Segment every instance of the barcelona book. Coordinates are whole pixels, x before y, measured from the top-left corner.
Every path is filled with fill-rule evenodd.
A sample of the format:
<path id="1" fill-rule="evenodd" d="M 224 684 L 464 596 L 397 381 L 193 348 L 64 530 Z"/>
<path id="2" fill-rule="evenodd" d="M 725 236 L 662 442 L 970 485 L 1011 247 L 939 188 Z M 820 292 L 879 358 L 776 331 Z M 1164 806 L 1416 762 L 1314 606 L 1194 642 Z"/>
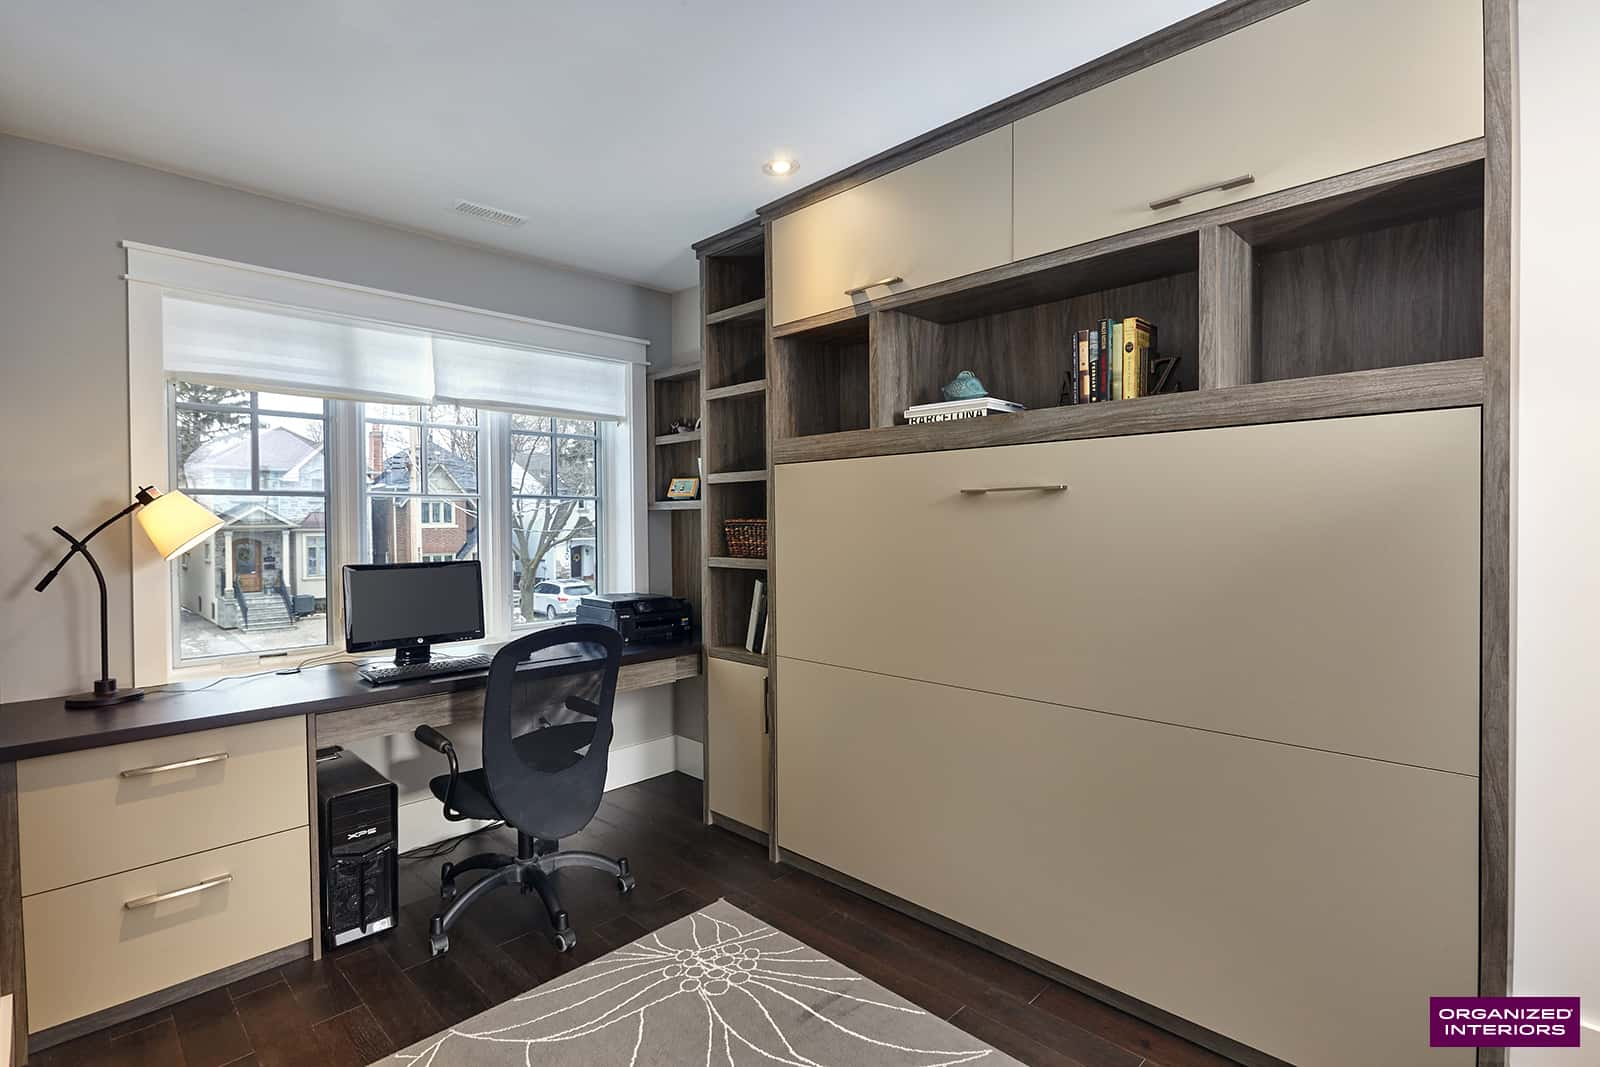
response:
<path id="1" fill-rule="evenodd" d="M 915 405 L 905 410 L 904 414 L 908 424 L 951 421 L 1024 411 L 1023 405 L 993 397 L 980 397 L 970 399 Z"/>

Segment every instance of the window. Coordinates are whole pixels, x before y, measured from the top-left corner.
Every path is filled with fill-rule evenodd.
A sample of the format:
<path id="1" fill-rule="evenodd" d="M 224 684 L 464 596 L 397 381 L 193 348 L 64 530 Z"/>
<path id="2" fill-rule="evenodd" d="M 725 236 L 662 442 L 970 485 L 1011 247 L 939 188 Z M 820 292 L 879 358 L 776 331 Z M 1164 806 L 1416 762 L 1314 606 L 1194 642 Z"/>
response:
<path id="1" fill-rule="evenodd" d="M 290 662 L 338 649 L 341 563 L 483 559 L 488 632 L 498 639 L 533 619 L 516 611 L 522 578 L 594 582 L 604 558 L 611 580 L 630 585 L 643 561 L 644 512 L 630 492 L 644 389 L 644 341 L 127 243 L 130 467 L 141 481 L 185 490 L 222 515 L 225 525 L 191 554 L 169 566 L 135 538 L 131 572 L 135 632 L 169 631 L 171 642 L 136 642 L 132 674 L 139 685 L 174 681 L 193 670 L 249 673 L 262 655 L 291 652 Z M 607 528 L 601 502 L 616 487 L 618 529 Z M 513 432 L 530 456 L 513 460 Z"/>
<path id="2" fill-rule="evenodd" d="M 422 558 L 422 562 L 448 562 L 453 561 L 457 558 L 452 554 L 444 553 L 435 554 L 433 553 L 425 553 Z"/>
<path id="3" fill-rule="evenodd" d="M 364 406 L 365 505 L 363 509 L 364 559 L 375 564 L 479 558 L 478 524 L 479 514 L 480 412 L 474 408 L 451 404 L 414 405 L 368 404 Z"/>
<path id="4" fill-rule="evenodd" d="M 308 534 L 305 540 L 305 558 L 303 572 L 304 577 L 309 579 L 326 578 L 326 539 L 324 534 Z"/>
<path id="5" fill-rule="evenodd" d="M 323 646 L 329 641 L 325 572 L 328 499 L 324 473 L 327 414 L 324 400 L 181 381 L 169 384 L 173 467 L 170 482 L 222 517 L 223 525 L 206 541 L 187 552 L 170 570 L 175 619 L 175 662 L 182 663 L 245 654 Z"/>
<path id="6" fill-rule="evenodd" d="M 510 417 L 510 547 L 512 624 L 520 627 L 571 613 L 567 605 L 535 600 L 537 595 L 560 595 L 560 588 L 536 588 L 543 583 L 567 578 L 597 583 L 599 570 L 599 436 L 596 422 L 513 413 Z"/>

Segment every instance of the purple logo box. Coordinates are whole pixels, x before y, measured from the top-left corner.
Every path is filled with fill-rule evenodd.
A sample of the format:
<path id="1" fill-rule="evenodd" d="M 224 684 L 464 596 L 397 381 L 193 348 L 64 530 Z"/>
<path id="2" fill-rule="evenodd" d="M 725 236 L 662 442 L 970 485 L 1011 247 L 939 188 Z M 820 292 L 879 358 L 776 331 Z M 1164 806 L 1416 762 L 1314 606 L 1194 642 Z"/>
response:
<path id="1" fill-rule="evenodd" d="M 1430 1045 L 1434 1047 L 1580 1047 L 1579 997 L 1561 996 L 1516 996 L 1509 997 L 1430 997 Z"/>

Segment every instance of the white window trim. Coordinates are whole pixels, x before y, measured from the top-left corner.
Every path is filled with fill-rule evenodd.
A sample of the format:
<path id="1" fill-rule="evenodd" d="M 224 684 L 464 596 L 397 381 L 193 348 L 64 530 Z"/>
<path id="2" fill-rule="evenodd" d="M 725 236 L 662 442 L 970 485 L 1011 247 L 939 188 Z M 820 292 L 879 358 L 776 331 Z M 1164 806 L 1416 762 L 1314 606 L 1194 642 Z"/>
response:
<path id="1" fill-rule="evenodd" d="M 299 578 L 312 581 L 321 580 L 325 581 L 327 577 L 328 565 L 327 535 L 322 532 L 306 532 L 299 540 L 300 549 Z M 313 539 L 320 540 L 322 564 L 322 573 L 314 575 L 310 573 L 311 548 Z"/>
<path id="2" fill-rule="evenodd" d="M 128 299 L 130 494 L 144 484 L 166 489 L 171 467 L 168 392 L 163 366 L 163 298 L 168 292 L 257 301 L 317 313 L 339 315 L 630 364 L 626 410 L 621 423 L 601 422 L 600 494 L 607 512 L 600 545 L 607 586 L 620 590 L 649 587 L 646 482 L 645 378 L 648 341 L 125 241 Z M 343 491 L 360 477 L 361 422 L 355 401 L 328 401 L 326 570 L 329 644 L 274 654 L 252 654 L 181 665 L 175 659 L 177 617 L 169 567 L 147 540 L 131 533 L 134 685 L 150 686 L 182 679 L 222 675 L 329 654 L 342 648 L 343 621 L 338 576 L 344 564 L 360 558 L 361 493 Z M 496 560 L 510 521 L 510 505 L 496 475 L 480 482 L 480 555 Z M 510 640 L 510 568 L 485 566 L 486 631 L 490 640 Z M 480 464 L 508 464 L 509 416 L 490 412 L 485 417 L 501 426 L 481 439 Z"/>
<path id="3" fill-rule="evenodd" d="M 454 527 L 456 523 L 453 503 L 449 500 L 436 498 L 428 498 L 422 501 L 424 516 L 429 512 L 430 506 L 448 508 L 448 519 L 437 521 L 429 521 L 425 518 L 420 525 L 427 528 L 445 528 Z"/>

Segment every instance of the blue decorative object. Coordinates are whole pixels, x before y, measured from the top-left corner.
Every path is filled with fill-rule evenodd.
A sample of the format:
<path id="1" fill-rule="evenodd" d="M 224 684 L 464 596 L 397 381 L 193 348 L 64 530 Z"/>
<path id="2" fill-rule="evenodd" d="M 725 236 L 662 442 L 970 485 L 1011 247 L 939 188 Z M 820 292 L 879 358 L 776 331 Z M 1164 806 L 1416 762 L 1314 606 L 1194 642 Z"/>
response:
<path id="1" fill-rule="evenodd" d="M 951 401 L 981 398 L 989 395 L 982 383 L 971 371 L 963 370 L 949 383 L 942 387 L 942 393 L 945 399 Z"/>

